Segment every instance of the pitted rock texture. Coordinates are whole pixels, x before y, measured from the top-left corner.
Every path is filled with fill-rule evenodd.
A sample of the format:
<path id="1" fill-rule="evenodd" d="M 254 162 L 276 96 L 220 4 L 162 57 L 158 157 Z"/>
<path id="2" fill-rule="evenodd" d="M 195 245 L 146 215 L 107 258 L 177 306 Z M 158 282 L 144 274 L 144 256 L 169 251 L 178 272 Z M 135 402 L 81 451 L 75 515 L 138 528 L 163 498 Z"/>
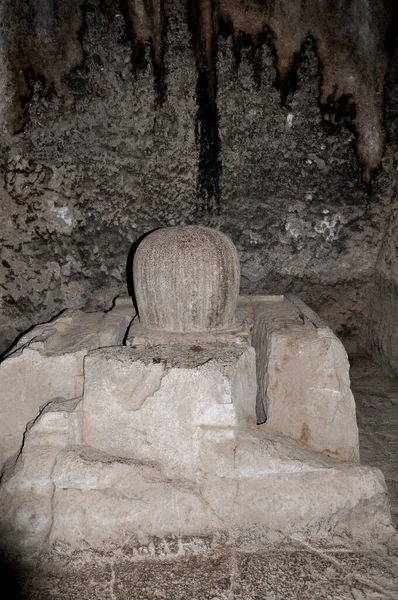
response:
<path id="1" fill-rule="evenodd" d="M 340 19 L 319 9 L 317 16 L 330 30 L 321 49 L 317 42 L 322 23 L 312 24 L 312 39 L 284 37 L 277 9 L 268 24 L 271 34 L 254 36 L 252 14 L 245 17 L 239 8 L 227 20 L 228 2 L 216 3 L 223 15 L 223 27 L 212 22 L 208 2 L 193 3 L 204 8 L 193 23 L 186 3 L 176 0 L 153 3 L 156 10 L 146 10 L 147 3 L 91 0 L 49 0 L 45 3 L 2 2 L 0 112 L 15 108 L 0 142 L 1 248 L 0 273 L 0 348 L 5 349 L 21 331 L 58 314 L 64 308 L 104 309 L 125 288 L 126 258 L 133 243 L 145 233 L 161 226 L 181 224 L 215 224 L 232 237 L 240 255 L 243 293 L 297 293 L 329 322 L 353 350 L 367 346 L 368 301 L 372 278 L 394 192 L 393 141 L 390 134 L 394 115 L 396 81 L 387 72 L 386 123 L 388 138 L 384 157 L 368 188 L 361 180 L 362 168 L 357 158 L 372 168 L 379 159 L 383 133 L 380 129 L 380 109 L 383 92 L 385 18 L 373 19 L 384 3 L 361 0 L 349 1 L 351 17 L 342 29 Z M 354 126 L 358 126 L 365 110 L 366 132 L 375 123 L 375 153 L 369 162 L 368 151 L 356 154 Z M 339 27 L 339 36 L 347 30 L 358 53 L 350 51 L 347 65 L 338 51 L 344 44 L 333 45 L 333 27 Z M 287 49 L 296 52 L 291 77 L 280 77 L 287 70 L 282 59 Z M 334 83 L 330 61 L 338 74 L 338 91 L 327 100 Z M 366 23 L 365 47 L 361 47 L 355 32 L 362 31 Z M 283 47 L 284 38 L 294 46 Z M 11 98 L 22 99 L 18 107 Z"/>
<path id="2" fill-rule="evenodd" d="M 39 568 L 26 567 L 21 570 L 21 564 L 9 564 L 10 581 L 16 575 L 20 597 L 24 600 L 38 600 L 55 596 L 60 600 L 69 600 L 74 597 L 89 600 L 94 596 L 99 600 L 107 600 L 112 593 L 119 600 L 140 600 L 144 598 L 172 596 L 173 600 L 185 600 L 189 598 L 227 600 L 257 600 L 268 597 L 274 600 L 298 600 L 303 597 L 307 600 L 349 600 L 353 598 L 395 600 L 398 593 L 398 582 L 395 557 L 392 552 L 373 550 L 353 544 L 348 540 L 336 537 L 327 545 L 314 540 L 309 544 L 294 538 L 267 539 L 261 544 L 254 531 L 247 535 L 248 549 L 222 548 L 222 536 L 208 536 L 196 540 L 191 538 L 159 540 L 146 544 L 137 544 L 137 554 L 141 552 L 142 560 L 134 560 L 132 554 L 136 547 L 126 549 L 126 554 L 115 560 L 104 553 L 93 554 L 76 552 L 64 558 L 61 571 L 57 561 L 43 560 Z M 179 545 L 194 548 L 197 552 L 191 556 L 168 556 L 168 547 L 173 549 Z"/>

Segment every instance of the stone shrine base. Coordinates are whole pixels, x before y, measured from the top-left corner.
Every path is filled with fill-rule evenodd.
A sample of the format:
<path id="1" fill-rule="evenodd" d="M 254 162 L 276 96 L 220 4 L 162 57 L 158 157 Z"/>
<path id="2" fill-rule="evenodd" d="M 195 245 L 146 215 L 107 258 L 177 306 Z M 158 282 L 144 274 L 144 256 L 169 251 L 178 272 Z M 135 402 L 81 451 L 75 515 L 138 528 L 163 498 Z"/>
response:
<path id="1" fill-rule="evenodd" d="M 320 453 L 311 448 L 311 439 L 297 441 L 270 428 L 268 424 L 255 426 L 260 348 L 247 342 L 193 345 L 124 346 L 121 324 L 126 318 L 124 306 L 111 328 L 117 326 L 116 344 L 95 348 L 99 337 L 87 335 L 81 344 L 64 338 L 66 354 L 79 353 L 79 379 L 82 383 L 82 396 L 67 398 L 49 398 L 26 429 L 20 453 L 6 460 L 0 491 L 2 544 L 10 552 L 34 559 L 59 562 L 60 569 L 73 569 L 76 555 L 95 571 L 105 555 L 109 564 L 140 561 L 149 556 L 154 560 L 179 560 L 208 551 L 208 543 L 237 550 L 252 547 L 257 550 L 278 536 L 317 541 L 333 536 L 350 536 L 373 545 L 394 535 L 383 475 L 379 470 L 328 456 L 327 447 Z M 274 314 L 271 301 L 261 300 L 260 318 L 249 320 L 249 332 L 253 339 L 256 322 L 261 324 L 266 339 L 263 368 L 269 406 L 275 406 L 274 414 L 284 414 L 278 405 L 286 388 L 292 392 L 285 399 L 293 408 L 301 403 L 305 415 L 315 424 L 320 412 L 341 419 L 353 419 L 351 429 L 334 428 L 332 420 L 325 423 L 325 437 L 340 447 L 341 436 L 349 436 L 347 445 L 356 459 L 358 437 L 354 404 L 349 385 L 347 360 L 341 345 L 329 329 L 305 320 L 296 306 L 277 299 Z M 54 348 L 60 357 L 59 327 L 56 345 L 49 334 L 36 341 L 36 351 L 45 362 Z M 291 332 L 290 354 L 286 352 L 281 388 L 268 389 L 266 385 L 280 366 L 281 348 L 286 347 Z M 309 386 L 297 380 L 297 395 L 288 377 L 289 364 L 297 364 L 291 373 L 311 373 Z M 31 355 L 19 347 L 17 357 Z M 322 382 L 326 371 L 327 385 Z"/>
<path id="2" fill-rule="evenodd" d="M 17 600 L 153 600 L 161 598 L 172 600 L 394 600 L 398 597 L 398 540 L 396 534 L 380 544 L 378 539 L 363 543 L 348 536 L 331 534 L 326 538 L 316 539 L 300 534 L 287 535 L 257 527 L 242 531 L 237 528 L 230 534 L 219 532 L 202 537 L 172 536 L 144 541 L 136 539 L 112 552 L 103 552 L 90 549 L 74 551 L 60 544 L 38 561 L 8 563 L 8 578 L 3 576 L 2 583 L 14 585 Z M 397 467 L 395 446 L 398 435 L 398 383 L 382 374 L 381 369 L 371 362 L 354 361 L 351 377 L 358 412 L 362 459 L 383 469 L 388 484 L 393 513 L 398 520 Z"/>
<path id="3" fill-rule="evenodd" d="M 381 472 L 376 469 L 337 461 L 310 452 L 296 442 L 254 428 L 241 433 L 234 443 L 234 464 L 230 471 L 197 474 L 196 480 L 166 476 L 160 463 L 111 455 L 79 443 L 78 423 L 81 415 L 81 404 L 74 401 L 54 401 L 48 405 L 27 433 L 23 450 L 17 461 L 4 476 L 1 491 L 3 541 L 25 554 L 35 553 L 61 544 L 72 549 L 91 549 L 103 552 L 131 545 L 132 540 L 140 540 L 145 545 L 150 544 L 151 538 L 162 539 L 171 536 L 202 536 L 220 530 L 232 535 L 234 531 L 254 527 L 321 537 L 333 533 L 350 533 L 363 538 L 379 537 L 392 532 L 386 488 Z"/>

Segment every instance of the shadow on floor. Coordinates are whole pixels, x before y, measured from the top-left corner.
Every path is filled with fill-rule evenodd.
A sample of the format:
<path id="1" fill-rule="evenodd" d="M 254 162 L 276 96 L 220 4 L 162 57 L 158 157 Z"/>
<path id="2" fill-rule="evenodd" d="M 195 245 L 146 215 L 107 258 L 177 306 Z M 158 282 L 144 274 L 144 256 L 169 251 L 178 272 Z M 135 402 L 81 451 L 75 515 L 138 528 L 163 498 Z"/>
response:
<path id="1" fill-rule="evenodd" d="M 21 585 L 23 577 L 23 574 L 16 564 L 9 560 L 0 550 L 0 587 L 2 600 L 23 600 L 21 589 Z"/>

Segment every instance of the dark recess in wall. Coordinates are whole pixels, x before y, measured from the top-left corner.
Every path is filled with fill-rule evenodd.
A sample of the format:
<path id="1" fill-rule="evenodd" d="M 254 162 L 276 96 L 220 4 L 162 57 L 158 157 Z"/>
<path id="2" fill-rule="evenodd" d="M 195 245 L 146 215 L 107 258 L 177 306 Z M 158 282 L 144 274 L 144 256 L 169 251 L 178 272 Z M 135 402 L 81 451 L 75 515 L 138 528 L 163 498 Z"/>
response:
<path id="1" fill-rule="evenodd" d="M 167 21 L 164 10 L 164 0 L 143 0 L 143 7 L 145 11 L 145 16 L 139 15 L 137 11 L 133 0 L 119 0 L 120 10 L 124 18 L 126 27 L 126 35 L 132 46 L 132 54 L 131 61 L 134 73 L 147 68 L 147 61 L 145 57 L 147 44 L 149 43 L 151 59 L 153 71 L 156 96 L 156 104 L 162 106 L 165 101 L 167 92 L 167 83 L 166 79 L 167 71 L 165 63 L 165 48 L 167 40 Z"/>
<path id="2" fill-rule="evenodd" d="M 212 0 L 189 0 L 187 11 L 189 18 L 189 27 L 195 52 L 197 73 L 196 96 L 198 106 L 196 120 L 196 137 L 199 148 L 198 177 L 198 218 L 207 216 L 211 218 L 219 214 L 220 209 L 221 185 L 220 181 L 222 169 L 220 150 L 219 125 L 217 103 L 217 69 L 216 64 L 217 42 L 217 35 L 215 29 Z"/>

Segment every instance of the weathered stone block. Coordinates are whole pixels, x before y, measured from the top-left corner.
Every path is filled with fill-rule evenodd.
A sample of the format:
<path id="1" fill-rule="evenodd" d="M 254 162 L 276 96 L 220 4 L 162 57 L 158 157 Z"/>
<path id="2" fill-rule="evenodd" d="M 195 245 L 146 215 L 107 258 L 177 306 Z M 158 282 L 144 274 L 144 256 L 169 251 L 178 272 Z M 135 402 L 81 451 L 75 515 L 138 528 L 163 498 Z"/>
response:
<path id="1" fill-rule="evenodd" d="M 328 458 L 317 457 L 293 442 L 285 444 L 283 438 L 276 436 L 268 438 L 258 433 L 251 434 L 245 433 L 236 444 L 238 467 L 223 475 L 202 473 L 195 482 L 182 478 L 169 478 L 164 474 L 163 465 L 116 457 L 85 447 L 71 447 L 59 452 L 53 474 L 55 489 L 53 505 L 54 524 L 51 533 L 51 542 L 61 541 L 75 547 L 88 544 L 94 548 L 103 549 L 105 545 L 121 547 L 135 538 L 164 537 L 170 535 L 202 535 L 219 530 L 232 530 L 237 527 L 263 527 L 289 534 L 304 532 L 323 536 L 336 529 L 349 530 L 349 515 L 356 510 L 369 516 L 362 532 L 365 536 L 377 531 L 381 535 L 392 531 L 386 489 L 382 475 L 379 470 L 352 464 L 343 464 Z M 253 468 L 247 468 L 246 459 L 254 452 L 255 460 L 251 459 Z"/>
<path id="2" fill-rule="evenodd" d="M 262 402 L 266 416 L 266 427 L 300 441 L 315 450 L 343 460 L 359 460 L 358 432 L 354 399 L 350 388 L 349 363 L 345 349 L 333 332 L 303 303 L 296 299 L 272 302 L 268 298 L 263 301 L 261 296 L 253 296 L 250 301 L 253 312 L 253 345 L 256 350 L 258 397 Z"/>
<path id="3" fill-rule="evenodd" d="M 52 477 L 55 463 L 60 450 L 66 446 L 79 444 L 81 440 L 81 399 L 64 400 L 57 399 L 48 403 L 36 420 L 29 424 L 26 430 L 22 451 L 15 462 L 12 458 L 6 463 L 0 491 L 0 526 L 3 536 L 3 541 L 11 545 L 17 540 L 20 551 L 39 549 L 49 533 L 53 521 L 52 500 L 55 489 Z"/>
<path id="4" fill-rule="evenodd" d="M 54 524 L 51 534 L 51 542 L 62 541 L 75 547 L 87 543 L 97 548 L 104 544 L 116 544 L 120 547 L 129 542 L 132 537 L 165 536 L 171 532 L 193 534 L 205 527 L 203 533 L 220 526 L 221 520 L 214 515 L 201 497 L 196 484 L 183 478 L 170 479 L 164 474 L 163 465 L 138 460 L 115 457 L 83 446 L 74 448 L 67 448 L 58 455 L 53 477 L 55 488 L 53 508 Z"/>
<path id="5" fill-rule="evenodd" d="M 22 337 L 0 365 L 0 463 L 19 450 L 27 423 L 37 416 L 41 407 L 55 397 L 74 398 L 81 396 L 83 391 L 83 360 L 88 351 L 93 348 L 122 344 L 127 328 L 135 313 L 130 298 L 127 302 L 122 299 L 107 313 L 88 313 L 67 311 L 50 323 L 38 326 Z"/>
<path id="6" fill-rule="evenodd" d="M 152 348 L 110 348 L 90 352 L 85 359 L 85 379 L 83 409 L 83 443 L 117 456 L 160 461 L 167 473 L 195 478 L 197 471 L 213 471 L 221 467 L 223 452 L 219 456 L 215 465 L 204 458 L 212 445 L 220 447 L 235 439 L 239 427 L 245 426 L 248 422 L 255 423 L 255 397 L 256 391 L 255 354 L 252 347 L 233 344 L 211 344 L 200 346 L 175 345 L 171 346 L 160 346 Z"/>
<path id="7" fill-rule="evenodd" d="M 38 415 L 40 407 L 54 397 L 74 398 L 82 394 L 83 388 L 83 359 L 84 355 L 83 351 L 58 355 L 43 355 L 38 349 L 32 349 L 28 346 L 18 351 L 5 360 L 0 366 L 0 409 L 2 417 L 0 421 L 0 461 L 2 462 L 19 450 L 27 423 Z"/>

